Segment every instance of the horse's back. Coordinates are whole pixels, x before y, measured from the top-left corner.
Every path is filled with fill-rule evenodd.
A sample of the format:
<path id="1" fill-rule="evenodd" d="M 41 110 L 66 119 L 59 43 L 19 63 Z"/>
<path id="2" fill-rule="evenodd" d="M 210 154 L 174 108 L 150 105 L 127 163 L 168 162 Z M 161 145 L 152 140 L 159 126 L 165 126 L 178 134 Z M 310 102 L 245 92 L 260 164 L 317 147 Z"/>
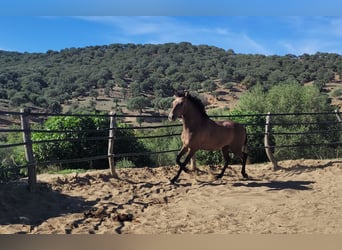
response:
<path id="1" fill-rule="evenodd" d="M 222 127 L 224 132 L 220 135 L 224 137 L 225 137 L 227 142 L 228 142 L 227 146 L 228 146 L 234 151 L 240 151 L 243 146 L 245 145 L 246 139 L 246 131 L 245 127 L 241 124 L 233 121 L 228 120 L 226 121 L 218 121 L 215 123 L 219 126 L 217 127 Z"/>
<path id="2" fill-rule="evenodd" d="M 224 121 L 215 121 L 216 124 L 220 126 L 222 126 L 228 128 L 237 129 L 243 126 L 239 123 L 233 121 L 227 120 Z"/>

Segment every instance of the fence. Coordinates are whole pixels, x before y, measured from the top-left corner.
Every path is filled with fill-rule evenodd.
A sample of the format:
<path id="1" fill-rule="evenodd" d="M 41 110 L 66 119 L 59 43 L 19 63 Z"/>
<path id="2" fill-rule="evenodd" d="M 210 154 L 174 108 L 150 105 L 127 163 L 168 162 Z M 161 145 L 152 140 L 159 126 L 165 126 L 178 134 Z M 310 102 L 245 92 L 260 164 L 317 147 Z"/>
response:
<path id="1" fill-rule="evenodd" d="M 265 135 L 264 140 L 265 150 L 268 158 L 273 165 L 274 170 L 278 170 L 278 164 L 276 159 L 273 154 L 274 148 L 296 148 L 313 147 L 317 146 L 322 147 L 339 147 L 342 143 L 342 120 L 339 113 L 338 109 L 336 109 L 335 112 L 327 112 L 319 113 L 321 112 L 309 113 L 301 113 L 289 114 L 285 113 L 277 114 L 272 114 L 268 113 L 266 116 L 265 131 Z M 314 135 L 329 135 L 334 138 L 334 140 L 328 141 L 324 141 L 320 140 L 315 143 L 306 143 L 304 142 L 292 144 L 281 144 L 275 143 L 275 145 L 271 145 L 270 141 L 272 136 L 296 136 L 299 135 L 303 135 L 306 137 Z M 293 116 L 321 116 L 323 119 L 320 121 L 296 121 L 286 122 L 280 121 L 276 122 L 271 122 L 271 118 L 288 116 L 290 115 Z M 314 125 L 318 126 L 319 129 L 306 131 L 296 131 L 294 128 L 289 131 L 272 131 L 271 127 L 278 126 L 284 127 L 293 126 L 304 126 L 308 127 Z M 335 116 L 335 119 L 328 119 L 328 116 L 331 116 L 330 118 L 334 118 L 332 116 Z"/>
<path id="2" fill-rule="evenodd" d="M 103 159 L 108 159 L 108 164 L 112 175 L 117 177 L 115 169 L 115 159 L 122 157 L 131 157 L 145 155 L 152 155 L 170 153 L 176 154 L 179 148 L 149 152 L 136 152 L 120 153 L 114 152 L 114 146 L 119 140 L 124 139 L 117 135 L 118 130 L 146 130 L 150 129 L 154 130 L 164 128 L 181 127 L 181 123 L 164 125 L 117 127 L 117 119 L 130 117 L 137 118 L 151 118 L 151 116 L 117 115 L 113 112 L 106 114 L 60 114 L 38 113 L 32 112 L 28 109 L 23 109 L 19 112 L 14 112 L 0 111 L 0 115 L 5 116 L 20 117 L 20 128 L 0 128 L 0 135 L 4 133 L 22 133 L 22 142 L 7 144 L 0 144 L 0 149 L 24 146 L 26 163 L 21 166 L 14 166 L 7 168 L 1 168 L 1 161 L 0 164 L 0 171 L 8 171 L 22 169 L 27 169 L 28 182 L 30 190 L 34 190 L 36 182 L 36 167 L 45 165 L 82 162 Z M 232 119 L 240 117 L 261 117 L 265 119 L 265 124 L 248 123 L 244 124 L 247 127 L 255 128 L 257 126 L 263 126 L 265 132 L 255 132 L 264 138 L 264 145 L 254 146 L 263 149 L 269 159 L 273 164 L 275 170 L 278 166 L 274 151 L 277 148 L 288 148 L 322 146 L 330 147 L 333 146 L 337 147 L 342 144 L 341 127 L 342 121 L 337 109 L 335 112 L 313 113 L 270 114 L 217 116 L 211 118 L 216 119 L 227 118 Z M 32 122 L 40 117 L 41 122 L 52 116 L 97 117 L 105 117 L 109 119 L 109 123 L 107 128 L 100 128 L 100 130 L 106 132 L 107 136 L 100 137 L 96 136 L 87 138 L 70 138 L 50 140 L 33 141 L 31 137 L 31 133 L 70 133 L 75 131 L 33 129 L 31 126 Z M 69 159 L 56 159 L 49 161 L 37 162 L 33 150 L 33 144 L 51 143 L 63 141 L 74 142 L 78 142 L 81 140 L 100 141 L 104 141 L 108 142 L 108 148 L 107 152 L 100 155 L 92 155 L 88 157 Z M 280 144 L 275 142 L 274 137 L 301 135 L 327 134 L 331 132 L 336 140 L 330 141 L 305 144 Z M 326 129 L 323 125 L 321 130 L 309 131 L 295 131 L 293 128 L 288 131 L 281 131 L 278 129 L 273 129 L 277 126 L 311 126 L 314 124 L 319 126 L 326 124 L 332 125 L 334 129 Z M 166 133 L 168 134 L 138 136 L 137 139 L 141 140 L 166 138 L 178 136 L 179 138 L 180 133 Z M 299 116 L 323 116 L 321 122 L 305 121 L 297 121 Z M 287 116 L 296 117 L 295 121 L 284 123 L 283 119 L 276 119 Z M 161 120 L 168 118 L 165 116 L 159 116 L 155 117 Z M 256 134 L 250 133 L 249 136 L 256 136 Z M 98 127 L 95 131 L 99 131 Z"/>

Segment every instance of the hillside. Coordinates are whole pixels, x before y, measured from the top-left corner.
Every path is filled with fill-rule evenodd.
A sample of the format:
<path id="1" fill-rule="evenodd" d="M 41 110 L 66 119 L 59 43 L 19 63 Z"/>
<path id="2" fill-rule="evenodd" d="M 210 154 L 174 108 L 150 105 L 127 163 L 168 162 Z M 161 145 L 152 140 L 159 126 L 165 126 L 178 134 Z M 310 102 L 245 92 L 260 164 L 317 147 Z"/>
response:
<path id="1" fill-rule="evenodd" d="M 327 53 L 317 53 L 313 55 L 304 54 L 300 56 L 291 55 L 281 56 L 271 56 L 244 54 L 237 54 L 231 49 L 226 51 L 216 47 L 204 45 L 196 46 L 185 42 L 156 45 L 124 44 L 113 44 L 105 46 L 96 46 L 81 48 L 69 48 L 58 51 L 48 51 L 44 53 L 23 53 L 0 51 L 0 96 L 1 110 L 17 110 L 22 106 L 28 106 L 51 112 L 69 112 L 117 109 L 117 112 L 138 112 L 138 110 L 153 112 L 162 112 L 167 109 L 174 89 L 183 88 L 198 92 L 206 97 L 208 104 L 212 107 L 233 107 L 243 91 L 247 90 L 258 83 L 262 84 L 266 90 L 275 84 L 292 81 L 296 81 L 302 84 L 313 84 L 334 98 L 332 104 L 341 106 L 341 82 L 338 76 L 342 74 L 342 55 Z"/>

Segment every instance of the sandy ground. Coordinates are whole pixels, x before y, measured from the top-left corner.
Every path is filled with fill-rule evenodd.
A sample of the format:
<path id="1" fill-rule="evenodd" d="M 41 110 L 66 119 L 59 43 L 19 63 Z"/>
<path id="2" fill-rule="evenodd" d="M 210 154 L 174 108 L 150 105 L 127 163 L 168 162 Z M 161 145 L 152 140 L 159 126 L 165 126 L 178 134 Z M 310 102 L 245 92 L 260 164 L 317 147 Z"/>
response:
<path id="1" fill-rule="evenodd" d="M 243 233 L 280 234 L 315 233 L 342 233 L 342 158 L 332 160 L 301 160 L 280 162 L 281 170 L 273 171 L 271 164 L 247 165 L 247 171 L 251 179 L 245 180 L 241 178 L 239 166 L 235 165 L 227 171 L 222 180 L 215 180 L 213 174 L 219 172 L 219 167 L 200 167 L 196 175 L 183 173 L 178 184 L 172 186 L 169 181 L 176 171 L 176 167 L 125 169 L 118 170 L 120 180 L 111 178 L 108 171 L 94 171 L 82 174 L 58 175 L 38 175 L 38 190 L 34 193 L 28 192 L 26 183 L 22 182 L 0 185 L 0 234 L 19 234 L 142 234 L 222 233 L 227 234 Z"/>

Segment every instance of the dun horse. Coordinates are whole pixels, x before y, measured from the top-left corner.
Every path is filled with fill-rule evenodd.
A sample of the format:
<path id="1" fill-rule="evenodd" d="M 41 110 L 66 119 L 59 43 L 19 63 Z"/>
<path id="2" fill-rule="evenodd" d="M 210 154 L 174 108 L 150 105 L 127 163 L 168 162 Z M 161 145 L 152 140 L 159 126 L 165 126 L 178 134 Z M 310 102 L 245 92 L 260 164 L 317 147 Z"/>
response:
<path id="1" fill-rule="evenodd" d="M 231 121 L 214 121 L 210 119 L 206 113 L 203 103 L 197 98 L 185 91 L 175 93 L 175 98 L 172 104 L 172 108 L 168 116 L 169 120 L 174 121 L 178 118 L 182 118 L 183 128 L 181 138 L 183 145 L 176 158 L 176 161 L 179 166 L 179 170 L 175 176 L 171 181 L 172 183 L 176 182 L 183 170 L 187 172 L 186 166 L 194 155 L 197 150 L 214 150 L 221 149 L 224 160 L 224 166 L 220 174 L 216 176 L 221 179 L 228 165 L 230 151 L 242 160 L 242 168 L 241 173 L 244 178 L 248 178 L 245 169 L 247 154 L 246 150 L 247 148 L 247 136 L 245 127 L 238 123 Z M 185 160 L 181 163 L 181 157 L 187 153 Z"/>

